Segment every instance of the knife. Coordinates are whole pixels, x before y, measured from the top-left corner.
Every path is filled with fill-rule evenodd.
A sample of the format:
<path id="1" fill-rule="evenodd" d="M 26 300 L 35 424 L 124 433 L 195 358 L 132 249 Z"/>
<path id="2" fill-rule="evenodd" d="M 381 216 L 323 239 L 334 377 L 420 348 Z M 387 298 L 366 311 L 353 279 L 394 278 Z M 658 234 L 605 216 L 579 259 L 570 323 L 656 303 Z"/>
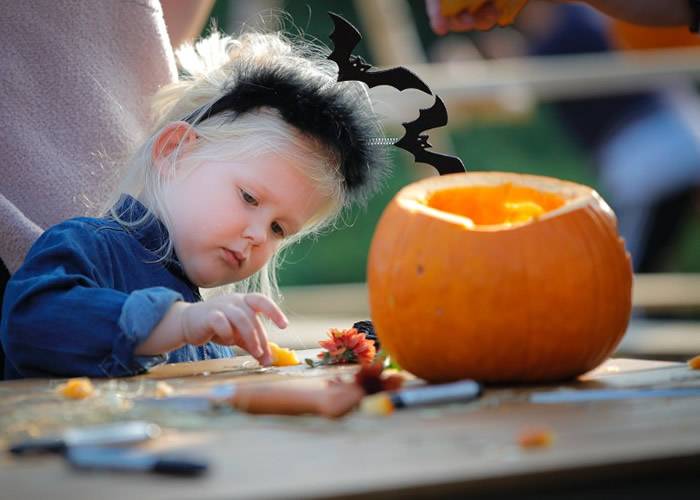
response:
<path id="1" fill-rule="evenodd" d="M 200 459 L 187 457 L 171 453 L 152 453 L 133 449 L 92 446 L 82 446 L 68 449 L 64 456 L 73 467 L 81 469 L 149 472 L 182 476 L 197 476 L 203 474 L 208 468 L 208 463 Z"/>
<path id="2" fill-rule="evenodd" d="M 225 408 L 232 408 L 230 400 L 236 392 L 236 387 L 230 383 L 213 387 L 209 392 L 199 395 L 186 395 L 172 396 L 157 398 L 142 398 L 135 400 L 138 404 L 165 410 L 174 411 L 181 411 L 204 412 Z"/>
<path id="3" fill-rule="evenodd" d="M 9 451 L 16 455 L 22 455 L 52 452 L 57 453 L 63 453 L 70 448 L 83 446 L 110 445 L 114 446 L 130 444 L 144 441 L 158 437 L 162 429 L 156 424 L 144 421 L 127 421 L 89 426 L 80 428 L 70 428 L 58 435 L 44 437 L 22 441 L 10 446 Z"/>
<path id="4" fill-rule="evenodd" d="M 700 397 L 700 387 L 672 387 L 654 389 L 650 388 L 624 389 L 573 390 L 541 392 L 536 392 L 531 395 L 529 400 L 533 403 L 546 404 L 554 404 L 577 403 L 599 401 L 622 400 L 656 398 Z"/>

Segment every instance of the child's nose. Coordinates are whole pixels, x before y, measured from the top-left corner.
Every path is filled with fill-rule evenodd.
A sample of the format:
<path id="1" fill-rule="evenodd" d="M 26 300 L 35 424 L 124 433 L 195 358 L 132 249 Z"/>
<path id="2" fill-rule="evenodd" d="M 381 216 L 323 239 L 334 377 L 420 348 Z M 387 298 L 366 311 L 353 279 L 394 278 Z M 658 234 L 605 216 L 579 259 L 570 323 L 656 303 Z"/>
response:
<path id="1" fill-rule="evenodd" d="M 266 241 L 267 237 L 267 229 L 265 224 L 259 223 L 250 223 L 246 228 L 243 235 L 246 239 L 250 240 L 252 245 L 261 245 Z"/>

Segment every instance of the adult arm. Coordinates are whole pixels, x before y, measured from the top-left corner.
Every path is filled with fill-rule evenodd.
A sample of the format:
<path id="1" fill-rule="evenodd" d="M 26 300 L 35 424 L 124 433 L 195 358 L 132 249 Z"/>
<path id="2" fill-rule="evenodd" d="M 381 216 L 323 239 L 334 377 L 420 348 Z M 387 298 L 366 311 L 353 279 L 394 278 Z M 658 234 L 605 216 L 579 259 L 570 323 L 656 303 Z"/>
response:
<path id="1" fill-rule="evenodd" d="M 173 49 L 177 49 L 181 44 L 192 41 L 198 37 L 205 25 L 209 17 L 214 1 L 215 0 L 160 0 L 167 29 Z"/>
<path id="2" fill-rule="evenodd" d="M 688 26 L 692 18 L 692 14 L 688 0 L 585 0 L 586 3 L 611 16 L 634 24 L 664 26 Z"/>
<path id="3" fill-rule="evenodd" d="M 580 3 L 586 3 L 608 15 L 634 24 L 660 26 L 690 26 L 692 15 L 688 0 L 579 0 Z M 436 34 L 443 35 L 451 31 L 489 30 L 495 26 L 502 14 L 495 1 L 487 1 L 475 12 L 462 11 L 450 16 L 441 15 L 440 0 L 426 0 L 426 9 L 432 29 Z M 549 0 L 553 2 L 564 3 L 573 3 L 575 0 Z"/>
<path id="4" fill-rule="evenodd" d="M 10 201 L 4 196 L 0 194 L 0 258 L 8 269 L 10 273 L 14 273 L 18 269 L 30 247 L 42 233 L 42 228 L 32 221 Z"/>

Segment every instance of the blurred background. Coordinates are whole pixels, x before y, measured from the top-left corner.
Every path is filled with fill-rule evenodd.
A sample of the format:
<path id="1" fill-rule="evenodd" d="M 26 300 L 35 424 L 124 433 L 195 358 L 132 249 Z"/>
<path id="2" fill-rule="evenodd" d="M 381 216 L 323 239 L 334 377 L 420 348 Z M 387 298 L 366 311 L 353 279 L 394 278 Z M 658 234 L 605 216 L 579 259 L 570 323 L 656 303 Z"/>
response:
<path id="1" fill-rule="evenodd" d="M 455 33 L 439 38 L 430 29 L 423 0 L 264 0 L 240 2 L 217 0 L 210 15 L 222 31 L 236 33 L 243 26 L 267 26 L 282 14 L 286 31 L 328 44 L 332 26 L 327 11 L 337 12 L 358 27 L 365 37 L 355 52 L 377 67 L 402 65 L 414 70 L 445 102 L 451 119 L 448 126 L 429 134 L 435 150 L 458 155 L 469 170 L 496 170 L 555 176 L 595 187 L 615 210 L 638 276 L 635 285 L 635 341 L 626 344 L 630 354 L 646 349 L 657 357 L 665 348 L 671 358 L 680 349 L 700 351 L 700 288 L 696 273 L 700 273 L 700 99 L 696 82 L 700 76 L 700 37 L 689 34 L 688 28 L 651 29 L 622 24 L 581 5 L 531 1 L 522 11 L 514 25 L 485 32 Z M 318 315 L 324 315 L 329 326 L 351 326 L 341 323 L 364 319 L 369 314 L 364 285 L 368 251 L 374 228 L 385 205 L 403 185 L 435 172 L 428 166 L 415 164 L 411 155 L 390 146 L 394 173 L 380 195 L 373 199 L 368 208 L 349 213 L 336 231 L 297 245 L 287 253 L 279 276 L 291 315 L 299 314 L 298 346 L 312 347 L 301 332 L 312 328 L 318 337 Z M 432 98 L 378 88 L 371 93 L 385 119 L 388 137 L 401 137 L 400 122 L 415 119 L 418 105 L 431 106 Z M 675 322 L 676 347 L 668 347 L 673 332 L 659 337 L 656 319 Z M 655 347 L 638 347 L 651 339 L 661 338 Z M 316 323 L 303 323 L 310 314 Z"/>
<path id="2" fill-rule="evenodd" d="M 514 26 L 481 33 L 455 33 L 439 38 L 430 30 L 423 0 L 332 1 L 266 0 L 239 2 L 218 0 L 211 14 L 222 31 L 236 32 L 244 25 L 269 25 L 276 14 L 289 13 L 283 20 L 287 31 L 328 44 L 332 26 L 327 11 L 339 13 L 358 27 L 365 37 L 356 51 L 375 66 L 402 64 L 412 68 L 445 100 L 451 118 L 445 133 L 439 133 L 434 150 L 448 150 L 462 158 L 468 170 L 499 170 L 554 176 L 594 186 L 615 209 L 638 272 L 700 272 L 700 135 L 696 134 L 700 120 L 692 124 L 693 113 L 700 117 L 700 102 L 693 82 L 700 72 L 700 58 L 685 57 L 687 65 L 675 58 L 675 75 L 669 56 L 662 71 L 635 67 L 623 72 L 624 63 L 610 59 L 645 50 L 659 62 L 658 49 L 700 46 L 700 38 L 689 34 L 687 28 L 651 30 L 615 22 L 585 6 L 531 2 L 521 13 Z M 364 282 L 367 253 L 375 224 L 388 200 L 406 183 L 431 173 L 428 167 L 415 166 L 409 154 L 391 147 L 394 174 L 380 196 L 371 201 L 369 209 L 348 214 L 343 227 L 316 240 L 302 243 L 289 252 L 280 273 L 281 285 Z M 402 134 L 397 126 L 401 112 L 415 112 L 415 99 L 393 97 L 392 105 L 406 108 L 387 118 L 389 136 Z M 440 64 L 440 68 L 424 68 L 424 63 Z M 537 59 L 527 66 L 522 58 Z M 439 69 L 451 66 L 449 74 Z M 583 55 L 580 62 L 570 56 Z"/>

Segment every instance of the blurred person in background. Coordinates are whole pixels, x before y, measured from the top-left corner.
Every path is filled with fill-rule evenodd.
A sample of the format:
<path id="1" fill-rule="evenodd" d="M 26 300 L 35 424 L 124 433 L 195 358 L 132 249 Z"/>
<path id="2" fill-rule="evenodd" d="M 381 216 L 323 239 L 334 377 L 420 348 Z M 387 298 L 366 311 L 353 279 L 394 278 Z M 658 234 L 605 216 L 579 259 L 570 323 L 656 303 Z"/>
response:
<path id="1" fill-rule="evenodd" d="M 2 66 L 0 112 L 4 119 L 0 145 L 3 161 L 0 198 L 0 304 L 8 278 L 21 264 L 27 251 L 45 228 L 71 217 L 87 215 L 106 201 L 109 191 L 104 187 L 115 176 L 114 168 L 125 150 L 131 150 L 145 135 L 149 117 L 148 99 L 162 86 L 177 80 L 173 48 L 199 35 L 207 19 L 214 0 L 173 0 L 133 2 L 74 0 L 60 2 L 37 0 L 29 2 L 4 2 L 0 19 L 0 39 L 3 50 L 0 62 Z M 5 360 L 0 348 L 0 366 Z"/>
<path id="2" fill-rule="evenodd" d="M 700 182 L 700 101 L 691 79 L 679 77 L 660 88 L 645 92 L 632 92 L 613 96 L 560 100 L 552 105 L 562 123 L 577 143 L 591 158 L 597 169 L 602 188 L 618 216 L 620 231 L 632 256 L 636 272 L 663 271 L 685 222 L 692 211 Z M 700 44 L 700 37 L 690 34 L 687 27 L 644 28 L 621 21 L 612 22 L 586 6 L 565 2 L 533 2 L 517 16 L 515 26 L 522 37 L 515 37 L 506 30 L 492 30 L 477 37 L 482 53 L 488 57 L 504 57 L 604 52 L 619 49 L 655 49 Z M 642 9 L 645 1 L 635 6 Z"/>
<path id="3" fill-rule="evenodd" d="M 695 10 L 700 9 L 695 1 L 690 0 L 579 0 L 579 3 L 585 3 L 614 18 L 634 24 L 653 26 L 689 26 L 697 33 L 700 20 L 698 13 L 694 11 L 691 5 L 696 5 Z M 502 13 L 492 0 L 487 1 L 474 13 L 462 11 L 450 16 L 442 16 L 441 11 L 440 0 L 426 0 L 426 9 L 433 31 L 440 36 L 452 31 L 487 30 L 496 26 Z M 553 3 L 574 3 L 573 0 L 549 0 Z M 513 4 L 520 3 L 520 0 L 511 0 Z"/>

